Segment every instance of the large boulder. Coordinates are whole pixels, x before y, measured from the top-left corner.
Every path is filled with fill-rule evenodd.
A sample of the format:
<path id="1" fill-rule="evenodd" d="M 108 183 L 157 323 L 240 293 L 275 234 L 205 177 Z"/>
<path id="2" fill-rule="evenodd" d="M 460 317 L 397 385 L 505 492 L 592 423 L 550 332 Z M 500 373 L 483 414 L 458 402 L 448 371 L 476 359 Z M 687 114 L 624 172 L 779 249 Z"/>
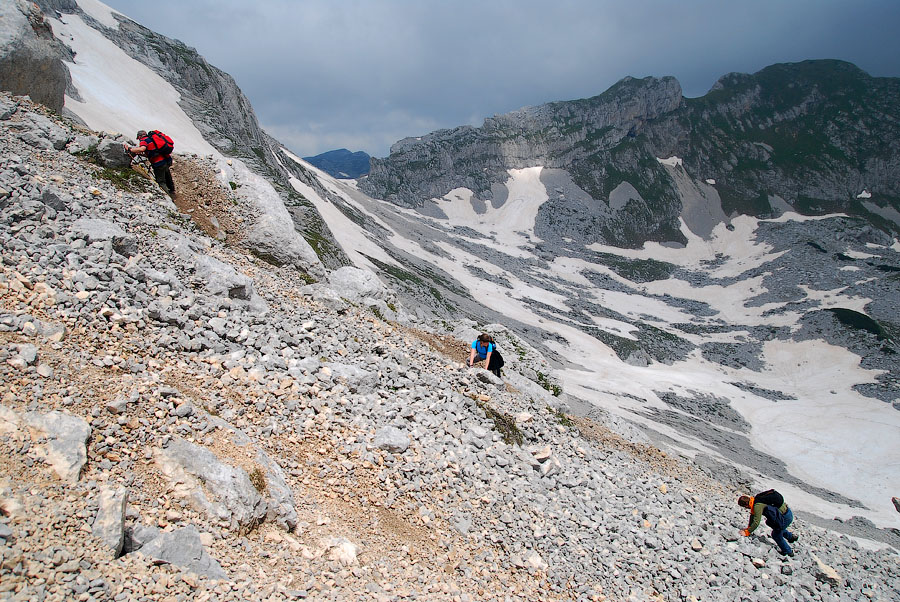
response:
<path id="1" fill-rule="evenodd" d="M 219 563 L 208 554 L 201 540 L 199 532 L 192 524 L 187 527 L 170 532 L 164 532 L 140 548 L 140 553 L 147 557 L 155 564 L 170 564 L 202 576 L 214 579 L 227 579 L 227 575 Z"/>
<path id="2" fill-rule="evenodd" d="M 239 532 L 250 530 L 264 521 L 272 521 L 289 530 L 294 528 L 298 521 L 293 495 L 280 466 L 261 450 L 253 445 L 252 440 L 244 433 L 218 418 L 210 416 L 210 422 L 217 427 L 222 448 L 235 450 L 225 458 L 220 458 L 208 449 L 180 438 L 173 438 L 166 447 L 157 450 L 156 461 L 161 471 L 174 485 L 177 495 L 191 500 L 198 509 L 227 524 L 232 529 Z M 233 457 L 242 458 L 240 462 L 233 461 Z"/>
<path id="3" fill-rule="evenodd" d="M 225 421 L 216 417 L 210 417 L 210 423 L 226 433 L 227 439 L 232 444 L 245 451 L 244 455 L 253 459 L 255 466 L 259 470 L 265 485 L 264 497 L 267 503 L 266 520 L 274 522 L 287 530 L 295 528 L 298 522 L 298 517 L 293 493 L 286 481 L 285 475 L 279 464 L 254 444 L 251 438 L 244 432 L 235 428 Z"/>
<path id="4" fill-rule="evenodd" d="M 23 0 L 0 1 L 0 86 L 16 95 L 28 95 L 34 100 L 58 112 L 63 110 L 64 97 L 69 81 L 69 73 L 62 60 L 67 53 L 64 47 L 54 38 L 51 27 L 46 21 L 43 14 L 34 3 Z"/>
<path id="5" fill-rule="evenodd" d="M 84 420 L 66 413 L 52 411 L 45 414 L 30 411 L 24 415 L 24 421 L 31 431 L 32 439 L 44 442 L 35 448 L 34 454 L 44 460 L 62 480 L 72 483 L 77 481 L 87 460 L 87 450 L 86 445 L 91 433 L 91 428 Z"/>
<path id="6" fill-rule="evenodd" d="M 113 560 L 122 553 L 125 534 L 125 515 L 128 496 L 128 491 L 124 488 L 105 488 L 101 490 L 99 508 L 92 526 L 92 534 L 102 540 L 111 551 Z"/>
<path id="7" fill-rule="evenodd" d="M 19 121 L 10 120 L 7 125 L 10 130 L 16 133 L 20 140 L 35 148 L 46 150 L 52 149 L 61 150 L 65 149 L 72 137 L 71 132 L 46 116 L 28 111 Z"/>
<path id="8" fill-rule="evenodd" d="M 384 300 L 389 294 L 386 288 L 377 275 L 368 270 L 350 266 L 345 266 L 331 273 L 328 278 L 329 286 L 341 296 L 352 302 L 360 302 L 367 298 Z"/>
<path id="9" fill-rule="evenodd" d="M 73 223 L 71 227 L 72 231 L 90 243 L 111 240 L 113 249 L 123 256 L 130 257 L 137 254 L 137 242 L 136 238 L 111 221 L 97 218 L 80 218 Z"/>
<path id="10" fill-rule="evenodd" d="M 254 295 L 252 279 L 238 272 L 234 267 L 208 255 L 196 255 L 194 262 L 194 268 L 195 274 L 203 283 L 206 289 L 212 294 L 242 301 L 250 301 Z"/>
<path id="11" fill-rule="evenodd" d="M 233 164 L 234 178 L 241 183 L 241 195 L 258 210 L 258 218 L 246 232 L 245 242 L 249 250 L 258 257 L 274 265 L 295 267 L 318 279 L 325 278 L 325 271 L 315 251 L 296 229 L 292 218 L 279 194 L 267 180 L 252 172 L 241 162 Z"/>
<path id="12" fill-rule="evenodd" d="M 268 309 L 264 300 L 255 292 L 252 279 L 240 273 L 231 265 L 206 254 L 208 246 L 204 241 L 194 240 L 182 234 L 166 230 L 160 232 L 162 241 L 179 257 L 191 266 L 196 283 L 201 285 L 211 294 L 246 303 L 252 311 L 263 312 Z"/>
<path id="13" fill-rule="evenodd" d="M 111 138 L 102 138 L 96 148 L 96 152 L 99 163 L 104 167 L 122 169 L 131 167 L 131 157 L 124 152 L 122 140 Z"/>
<path id="14" fill-rule="evenodd" d="M 156 464 L 162 473 L 173 484 L 176 496 L 189 499 L 198 510 L 207 513 L 210 517 L 221 521 L 235 531 L 244 532 L 251 530 L 263 521 L 268 509 L 266 501 L 257 489 L 244 469 L 224 462 L 206 448 L 177 437 L 171 440 L 166 447 L 157 449 L 155 455 Z"/>

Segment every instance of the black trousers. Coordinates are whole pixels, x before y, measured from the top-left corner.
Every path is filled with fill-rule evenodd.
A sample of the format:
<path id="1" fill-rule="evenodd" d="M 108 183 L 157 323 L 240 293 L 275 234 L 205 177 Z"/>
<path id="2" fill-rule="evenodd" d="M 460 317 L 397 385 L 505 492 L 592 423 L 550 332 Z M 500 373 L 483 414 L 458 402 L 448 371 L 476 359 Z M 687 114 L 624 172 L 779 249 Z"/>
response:
<path id="1" fill-rule="evenodd" d="M 171 174 L 170 167 L 172 164 L 172 158 L 168 157 L 162 161 L 152 164 L 155 180 L 163 190 L 171 194 L 175 194 L 175 185 Z"/>
<path id="2" fill-rule="evenodd" d="M 485 368 L 492 372 L 498 377 L 501 377 L 501 368 L 505 363 L 503 359 L 498 350 L 495 349 L 491 354 L 490 364 Z"/>

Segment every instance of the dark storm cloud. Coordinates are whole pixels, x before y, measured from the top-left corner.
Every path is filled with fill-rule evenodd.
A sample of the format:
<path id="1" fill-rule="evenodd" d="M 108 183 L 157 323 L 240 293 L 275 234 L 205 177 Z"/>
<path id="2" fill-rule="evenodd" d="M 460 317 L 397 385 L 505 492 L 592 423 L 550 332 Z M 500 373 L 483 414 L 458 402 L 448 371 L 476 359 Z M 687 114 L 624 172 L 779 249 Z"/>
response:
<path id="1" fill-rule="evenodd" d="M 895 33 L 900 21 L 900 3 L 893 1 L 764 0 L 753 2 L 666 0 L 610 1 L 588 0 L 462 0 L 441 2 L 434 0 L 155 0 L 151 3 L 107 0 L 107 4 L 156 31 L 194 46 L 213 64 L 230 73 L 250 99 L 264 128 L 302 156 L 342 147 L 382 156 L 395 140 L 465 123 L 477 125 L 487 116 L 545 102 L 597 95 L 627 74 L 635 77 L 675 75 L 688 96 L 700 96 L 722 75 L 731 71 L 754 72 L 769 64 L 817 58 L 836 58 L 851 61 L 875 76 L 900 76 L 900 44 Z"/>

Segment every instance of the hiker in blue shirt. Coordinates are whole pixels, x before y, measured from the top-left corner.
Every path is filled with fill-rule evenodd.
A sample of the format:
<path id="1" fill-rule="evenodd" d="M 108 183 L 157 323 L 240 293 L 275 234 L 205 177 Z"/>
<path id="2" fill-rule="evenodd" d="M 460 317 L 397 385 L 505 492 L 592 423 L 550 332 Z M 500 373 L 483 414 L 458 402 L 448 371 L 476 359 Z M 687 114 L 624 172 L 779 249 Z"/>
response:
<path id="1" fill-rule="evenodd" d="M 470 356 L 467 363 L 470 368 L 475 365 L 477 353 L 478 361 L 485 360 L 485 369 L 489 370 L 494 373 L 497 377 L 501 376 L 500 368 L 504 365 L 504 361 L 491 336 L 483 332 L 477 339 L 472 342 Z"/>

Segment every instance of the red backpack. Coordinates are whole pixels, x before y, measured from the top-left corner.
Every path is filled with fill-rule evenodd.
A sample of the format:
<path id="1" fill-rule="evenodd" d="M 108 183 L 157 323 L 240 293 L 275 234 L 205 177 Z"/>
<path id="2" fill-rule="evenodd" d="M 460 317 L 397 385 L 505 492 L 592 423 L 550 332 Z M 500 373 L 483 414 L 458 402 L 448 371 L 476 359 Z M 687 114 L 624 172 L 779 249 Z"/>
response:
<path id="1" fill-rule="evenodd" d="M 142 145 L 146 147 L 146 155 L 153 163 L 155 159 L 160 160 L 169 157 L 173 151 L 174 147 L 174 142 L 168 135 L 156 130 L 147 133 L 147 136 L 140 141 Z"/>

